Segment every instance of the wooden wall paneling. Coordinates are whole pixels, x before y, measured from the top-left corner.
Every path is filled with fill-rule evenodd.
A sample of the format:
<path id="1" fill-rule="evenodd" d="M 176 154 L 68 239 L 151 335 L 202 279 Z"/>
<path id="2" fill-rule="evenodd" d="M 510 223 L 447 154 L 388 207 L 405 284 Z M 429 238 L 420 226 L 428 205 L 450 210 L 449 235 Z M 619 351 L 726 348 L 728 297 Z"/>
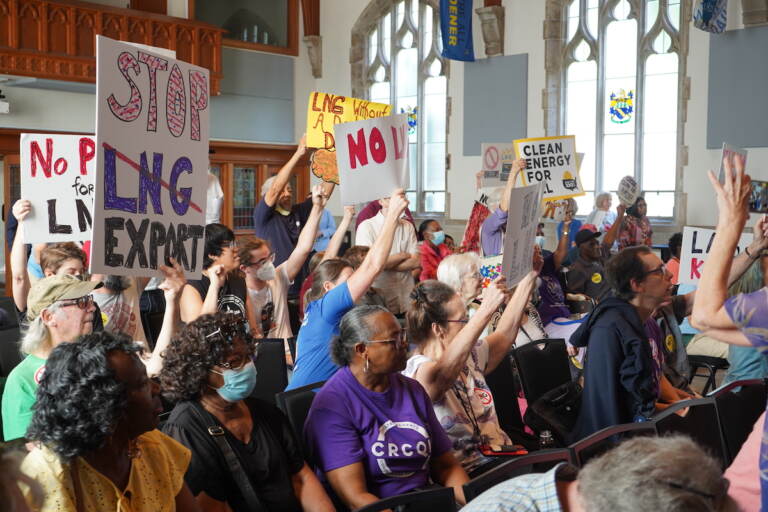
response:
<path id="1" fill-rule="evenodd" d="M 148 12 L 165 15 L 167 14 L 167 0 L 130 0 L 130 8 L 141 11 Z"/>

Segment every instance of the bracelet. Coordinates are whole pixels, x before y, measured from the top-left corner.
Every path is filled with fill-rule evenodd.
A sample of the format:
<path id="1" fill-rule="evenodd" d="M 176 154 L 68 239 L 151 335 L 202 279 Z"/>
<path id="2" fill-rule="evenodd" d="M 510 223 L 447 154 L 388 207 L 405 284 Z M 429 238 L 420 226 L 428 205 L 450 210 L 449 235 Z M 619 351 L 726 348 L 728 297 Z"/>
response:
<path id="1" fill-rule="evenodd" d="M 745 247 L 744 251 L 749 258 L 754 260 L 756 257 L 750 254 L 748 245 L 747 247 Z M 758 257 L 760 254 L 761 253 L 758 253 Z"/>
<path id="2" fill-rule="evenodd" d="M 563 231 L 562 234 L 562 236 L 567 236 L 569 235 L 569 231 Z"/>

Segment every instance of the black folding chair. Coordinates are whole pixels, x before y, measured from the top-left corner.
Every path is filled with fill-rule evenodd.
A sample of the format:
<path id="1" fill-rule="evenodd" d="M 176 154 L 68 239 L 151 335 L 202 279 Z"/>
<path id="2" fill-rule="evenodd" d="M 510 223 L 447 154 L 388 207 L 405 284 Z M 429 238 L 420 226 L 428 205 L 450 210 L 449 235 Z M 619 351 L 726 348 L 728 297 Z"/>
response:
<path id="1" fill-rule="evenodd" d="M 546 472 L 560 462 L 571 462 L 571 451 L 565 447 L 564 449 L 542 450 L 512 459 L 471 480 L 463 486 L 465 498 L 469 502 L 493 486 L 515 477 L 536 472 Z"/>
<path id="2" fill-rule="evenodd" d="M 545 393 L 571 380 L 571 376 L 567 351 L 564 339 L 545 339 L 532 342 L 515 349 L 512 353 L 518 372 L 525 397 L 530 405 Z"/>
<path id="3" fill-rule="evenodd" d="M 643 422 L 623 424 L 608 427 L 594 433 L 570 445 L 570 449 L 572 454 L 574 464 L 582 467 L 588 460 L 605 452 L 614 447 L 619 442 L 625 439 L 639 435 L 656 435 L 656 425 L 651 421 Z"/>
<path id="4" fill-rule="evenodd" d="M 714 457 L 719 460 L 723 469 L 726 467 L 727 451 L 722 429 L 718 415 L 716 403 L 714 396 L 697 399 L 680 401 L 672 405 L 653 418 L 658 434 L 662 435 L 670 433 L 676 433 L 688 435 Z M 680 416 L 676 413 L 686 407 L 690 408 L 685 416 Z"/>
<path id="5" fill-rule="evenodd" d="M 751 379 L 732 382 L 719 388 L 707 395 L 714 398 L 726 448 L 726 456 L 725 465 L 730 466 L 744 443 L 750 434 L 756 422 L 766 407 L 766 401 L 768 397 L 768 387 L 765 379 Z"/>
<path id="6" fill-rule="evenodd" d="M 287 367 L 285 359 L 284 339 L 272 338 L 259 339 L 258 352 L 255 362 L 258 377 L 256 386 L 251 396 L 257 398 L 267 401 L 274 404 L 275 402 L 275 395 L 282 392 L 288 384 L 287 371 Z"/>
<path id="7" fill-rule="evenodd" d="M 383 499 L 371 504 L 365 506 L 356 510 L 356 512 L 376 512 L 389 509 L 396 510 L 399 512 L 419 512 L 456 511 L 456 506 L 453 489 L 449 487 L 441 487 L 439 488 L 417 491 Z"/>
<path id="8" fill-rule="evenodd" d="M 718 370 L 726 370 L 730 367 L 727 359 L 717 357 L 698 355 L 689 355 L 688 359 L 691 370 L 689 380 L 689 384 L 697 377 L 702 377 L 706 379 L 705 385 L 702 391 L 702 395 L 708 394 L 710 390 L 714 389 L 716 385 L 716 375 Z M 700 374 L 700 371 L 705 372 Z"/>
<path id="9" fill-rule="evenodd" d="M 525 427 L 518 403 L 517 388 L 510 358 L 505 356 L 494 371 L 485 376 L 485 381 L 492 393 L 499 424 L 504 431 L 516 442 L 520 442 Z"/>
<path id="10" fill-rule="evenodd" d="M 277 406 L 286 416 L 297 440 L 301 441 L 303 447 L 303 429 L 305 421 L 315 396 L 316 391 L 326 382 L 322 381 L 291 390 L 275 394 L 275 402 Z"/>

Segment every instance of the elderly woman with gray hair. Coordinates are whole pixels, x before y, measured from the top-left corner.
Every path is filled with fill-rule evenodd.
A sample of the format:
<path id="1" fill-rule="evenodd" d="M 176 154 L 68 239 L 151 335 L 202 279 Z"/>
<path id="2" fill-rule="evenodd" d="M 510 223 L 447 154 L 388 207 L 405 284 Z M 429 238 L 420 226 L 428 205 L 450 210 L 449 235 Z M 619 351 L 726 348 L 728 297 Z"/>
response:
<path id="1" fill-rule="evenodd" d="M 442 485 L 453 487 L 458 501 L 464 502 L 462 485 L 468 481 L 467 475 L 452 454 L 451 443 L 436 417 L 429 396 L 418 382 L 399 373 L 406 366 L 407 346 L 405 335 L 395 317 L 387 310 L 379 306 L 358 306 L 345 314 L 340 323 L 339 336 L 332 341 L 331 352 L 334 362 L 341 367 L 317 393 L 305 423 L 304 433 L 310 456 L 337 494 L 350 509 L 356 509 L 380 499 L 404 493 L 428 485 L 430 480 Z"/>
<path id="2" fill-rule="evenodd" d="M 600 192 L 595 198 L 595 207 L 592 212 L 588 215 L 584 223 L 594 225 L 600 232 L 607 232 L 616 220 L 617 216 L 616 212 L 611 211 L 612 197 L 609 192 Z"/>

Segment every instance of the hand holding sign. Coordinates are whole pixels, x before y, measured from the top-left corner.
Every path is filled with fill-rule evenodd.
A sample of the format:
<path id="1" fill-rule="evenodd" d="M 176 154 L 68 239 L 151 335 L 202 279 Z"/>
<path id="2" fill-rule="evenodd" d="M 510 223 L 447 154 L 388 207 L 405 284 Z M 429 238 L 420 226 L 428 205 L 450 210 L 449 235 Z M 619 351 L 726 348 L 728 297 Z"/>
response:
<path id="1" fill-rule="evenodd" d="M 631 176 L 626 176 L 620 181 L 617 193 L 620 203 L 627 208 L 631 207 L 637 200 L 640 195 L 640 188 L 636 180 Z"/>
<path id="2" fill-rule="evenodd" d="M 32 206 L 31 202 L 25 199 L 18 199 L 14 204 L 12 209 L 12 213 L 19 223 L 23 222 L 23 221 L 28 215 L 32 210 Z"/>
<path id="3" fill-rule="evenodd" d="M 730 159 L 724 157 L 723 161 L 724 175 L 724 184 L 720 183 L 712 171 L 708 173 L 709 179 L 716 193 L 719 212 L 719 222 L 730 224 L 739 224 L 741 229 L 749 216 L 748 210 L 751 193 L 751 178 L 744 173 L 744 165 L 742 159 L 734 158 L 735 171 Z"/>
<path id="4" fill-rule="evenodd" d="M 174 258 L 169 258 L 171 266 L 159 265 L 159 269 L 165 277 L 164 281 L 157 287 L 164 291 L 164 297 L 168 303 L 168 301 L 174 301 L 176 297 L 180 297 L 182 290 L 187 282 L 187 281 L 184 275 L 184 270 Z"/>
<path id="5" fill-rule="evenodd" d="M 323 195 L 323 189 L 322 185 L 313 185 L 311 192 L 312 198 L 312 202 L 313 206 L 317 206 L 321 208 L 324 208 L 327 202 L 328 198 Z"/>
<path id="6" fill-rule="evenodd" d="M 392 193 L 390 197 L 387 216 L 391 217 L 395 217 L 399 218 L 403 213 L 409 205 L 409 201 L 406 197 L 403 189 L 395 189 Z"/>

